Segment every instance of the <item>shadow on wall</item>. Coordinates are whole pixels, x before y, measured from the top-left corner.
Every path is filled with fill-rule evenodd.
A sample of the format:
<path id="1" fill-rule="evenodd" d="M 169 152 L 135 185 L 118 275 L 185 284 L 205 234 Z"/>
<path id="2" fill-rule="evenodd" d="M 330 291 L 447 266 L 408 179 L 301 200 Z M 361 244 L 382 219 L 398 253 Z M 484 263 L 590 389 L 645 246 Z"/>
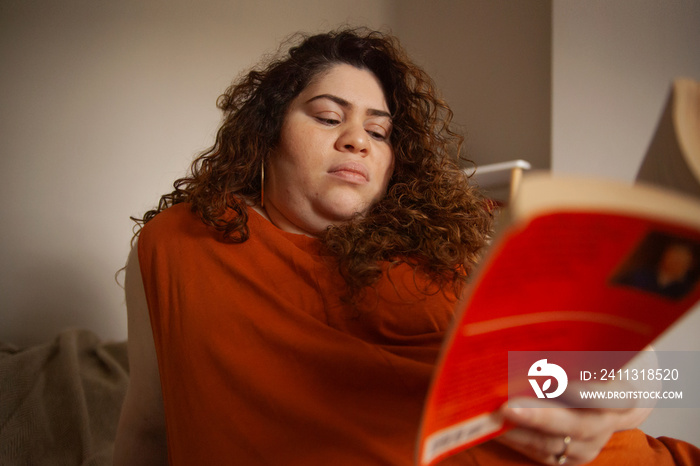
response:
<path id="1" fill-rule="evenodd" d="M 0 312 L 0 319 L 3 323 L 0 330 L 0 340 L 22 347 L 28 346 L 52 340 L 60 331 L 71 328 L 86 328 L 98 333 L 109 333 L 110 321 L 114 321 L 114 311 L 110 310 L 109 301 L 100 290 L 105 288 L 99 286 L 87 272 L 89 268 L 70 263 L 59 263 L 36 257 L 26 267 L 15 272 L 12 282 L 22 285 L 19 293 L 15 292 L 11 303 Z M 8 341 L 8 333 L 12 331 L 11 341 Z M 115 289 L 120 286 L 114 283 Z M 34 286 L 28 287 L 29 282 Z"/>

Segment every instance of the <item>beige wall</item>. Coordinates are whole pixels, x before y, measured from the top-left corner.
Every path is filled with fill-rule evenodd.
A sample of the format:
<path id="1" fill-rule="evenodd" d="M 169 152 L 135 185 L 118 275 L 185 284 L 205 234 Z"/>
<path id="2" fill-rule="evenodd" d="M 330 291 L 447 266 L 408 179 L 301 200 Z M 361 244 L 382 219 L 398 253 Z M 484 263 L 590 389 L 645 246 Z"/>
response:
<path id="1" fill-rule="evenodd" d="M 411 55 L 426 68 L 438 83 L 455 114 L 454 120 L 461 128 L 466 137 L 465 154 L 478 164 L 500 162 L 519 158 L 529 160 L 535 168 L 550 169 L 551 2 L 542 0 L 496 0 L 444 1 L 402 0 L 396 12 L 396 32 Z"/>
<path id="2" fill-rule="evenodd" d="M 572 0 L 554 0 L 553 50 L 552 165 L 554 171 L 605 176 L 632 181 L 651 137 L 672 79 L 678 75 L 700 79 L 700 2 L 696 0 L 646 0 L 624 1 L 590 0 L 583 2 Z"/>
<path id="3" fill-rule="evenodd" d="M 77 0 L 54 2 L 7 0 L 0 3 L 0 109 L 2 196 L 0 235 L 0 339 L 22 345 L 44 341 L 68 326 L 87 327 L 106 339 L 125 339 L 126 324 L 122 290 L 114 281 L 114 273 L 123 265 L 128 251 L 132 225 L 128 216 L 140 214 L 156 202 L 160 194 L 170 190 L 172 180 L 184 174 L 193 155 L 211 144 L 220 117 L 214 102 L 236 74 L 255 63 L 263 53 L 273 51 L 283 37 L 298 30 L 317 31 L 346 22 L 380 28 L 388 21 L 390 2 L 373 0 L 270 2 L 207 0 L 202 2 L 125 0 L 116 2 Z"/>
<path id="4" fill-rule="evenodd" d="M 553 11 L 553 66 L 552 167 L 555 172 L 602 176 L 628 181 L 633 180 L 654 130 L 672 79 L 677 76 L 687 76 L 700 81 L 700 0 L 648 0 L 622 1 L 596 0 L 555 0 Z M 700 446 L 700 406 L 691 410 L 657 409 L 643 426 L 644 431 L 655 436 L 664 435 L 684 439 Z M 659 350 L 700 351 L 700 306 L 653 345 Z"/>
<path id="5" fill-rule="evenodd" d="M 517 2 L 388 0 L 267 2 L 208 0 L 93 2 L 85 0 L 34 2 L 7 0 L 0 4 L 0 58 L 4 66 L 0 81 L 2 154 L 0 170 L 4 174 L 0 256 L 0 339 L 22 345 L 44 341 L 67 326 L 87 327 L 106 339 L 121 339 L 127 335 L 122 291 L 113 279 L 127 255 L 132 225 L 128 216 L 141 214 L 185 172 L 193 155 L 211 144 L 220 116 L 213 103 L 233 78 L 295 30 L 318 31 L 346 22 L 394 31 L 417 60 L 427 68 L 455 110 L 455 121 L 467 129 L 469 156 L 481 163 L 519 157 L 532 159 L 539 167 L 549 167 L 549 3 L 536 0 Z"/>

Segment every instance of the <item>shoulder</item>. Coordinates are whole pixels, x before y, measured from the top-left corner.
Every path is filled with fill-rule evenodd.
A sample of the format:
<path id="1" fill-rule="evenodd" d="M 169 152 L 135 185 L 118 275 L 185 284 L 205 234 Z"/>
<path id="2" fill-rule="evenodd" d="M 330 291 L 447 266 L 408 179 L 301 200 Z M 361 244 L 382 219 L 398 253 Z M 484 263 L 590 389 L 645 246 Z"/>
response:
<path id="1" fill-rule="evenodd" d="M 150 267 L 155 261 L 159 263 L 164 260 L 168 261 L 175 255 L 181 255 L 184 251 L 196 249 L 198 240 L 211 234 L 197 213 L 192 210 L 191 203 L 180 203 L 163 210 L 145 224 L 138 234 L 138 256 L 142 266 Z"/>
<path id="2" fill-rule="evenodd" d="M 228 252 L 232 243 L 239 244 L 245 244 L 250 247 L 248 240 L 238 241 L 226 239 L 222 226 L 228 223 L 240 223 L 240 228 L 248 229 L 250 233 L 249 238 L 255 237 L 259 239 L 261 232 L 266 232 L 265 223 L 269 223 L 251 208 L 246 209 L 247 214 L 243 220 L 236 218 L 241 215 L 233 209 L 228 209 L 220 219 L 215 219 L 207 223 L 199 212 L 194 209 L 191 203 L 183 202 L 174 205 L 165 209 L 156 215 L 143 226 L 138 235 L 138 246 L 140 259 L 144 259 L 144 254 L 176 254 L 181 256 L 189 252 L 195 253 L 204 250 L 220 250 L 223 245 Z"/>
<path id="3" fill-rule="evenodd" d="M 161 243 L 161 242 L 178 241 L 185 237 L 206 234 L 207 226 L 193 209 L 191 203 L 179 203 L 168 208 L 162 211 L 145 224 L 139 233 L 139 243 L 149 246 L 154 242 Z"/>
<path id="4" fill-rule="evenodd" d="M 142 231 L 148 233 L 174 227 L 174 226 L 181 225 L 197 220 L 201 222 L 198 215 L 194 211 L 190 203 L 178 203 L 160 212 L 143 226 Z"/>
<path id="5" fill-rule="evenodd" d="M 256 230 L 262 228 L 261 224 L 268 223 L 256 210 L 250 207 L 243 207 L 245 213 L 243 217 L 235 208 L 228 208 L 221 216 L 212 218 L 206 223 L 203 215 L 195 209 L 190 202 L 182 202 L 167 208 L 159 213 L 144 225 L 139 235 L 143 240 L 143 236 L 169 236 L 181 234 L 195 235 L 201 238 L 202 235 L 209 236 L 221 240 L 222 236 L 223 226 L 231 224 L 236 225 L 241 229 L 247 228 Z"/>

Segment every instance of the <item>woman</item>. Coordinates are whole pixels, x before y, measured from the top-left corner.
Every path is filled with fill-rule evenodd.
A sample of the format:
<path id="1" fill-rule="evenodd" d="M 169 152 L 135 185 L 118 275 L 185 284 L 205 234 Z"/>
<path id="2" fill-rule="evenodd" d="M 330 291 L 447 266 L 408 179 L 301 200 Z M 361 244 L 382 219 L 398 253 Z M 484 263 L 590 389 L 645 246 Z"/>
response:
<path id="1" fill-rule="evenodd" d="M 431 80 L 405 57 L 394 38 L 374 32 L 345 30 L 308 37 L 262 69 L 250 72 L 227 90 L 218 103 L 225 117 L 214 146 L 194 162 L 191 175 L 175 182 L 175 190 L 142 218 L 144 225 L 126 268 L 131 377 L 115 448 L 115 464 L 194 464 L 293 465 L 338 464 L 411 464 L 421 408 L 439 346 L 461 288 L 490 231 L 491 213 L 452 159 L 462 140 L 448 129 L 452 112 L 435 94 Z M 615 431 L 637 426 L 646 415 L 641 409 L 622 412 L 549 408 L 502 411 L 517 427 L 494 442 L 451 458 L 461 465 L 500 457 L 551 464 L 565 460 L 574 465 L 594 459 Z"/>

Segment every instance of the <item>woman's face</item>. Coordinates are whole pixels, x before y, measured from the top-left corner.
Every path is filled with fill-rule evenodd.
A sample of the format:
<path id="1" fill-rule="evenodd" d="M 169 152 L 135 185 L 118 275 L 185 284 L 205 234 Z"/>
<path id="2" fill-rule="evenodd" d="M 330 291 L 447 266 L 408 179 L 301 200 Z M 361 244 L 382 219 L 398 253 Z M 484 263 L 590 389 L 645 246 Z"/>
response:
<path id="1" fill-rule="evenodd" d="M 271 221 L 283 230 L 314 236 L 331 225 L 347 221 L 357 213 L 364 214 L 370 206 L 384 195 L 394 167 L 394 157 L 390 142 L 391 120 L 385 97 L 377 78 L 370 72 L 345 64 L 338 64 L 315 78 L 291 103 L 283 122 L 279 144 L 267 163 L 265 169 L 264 207 Z"/>

